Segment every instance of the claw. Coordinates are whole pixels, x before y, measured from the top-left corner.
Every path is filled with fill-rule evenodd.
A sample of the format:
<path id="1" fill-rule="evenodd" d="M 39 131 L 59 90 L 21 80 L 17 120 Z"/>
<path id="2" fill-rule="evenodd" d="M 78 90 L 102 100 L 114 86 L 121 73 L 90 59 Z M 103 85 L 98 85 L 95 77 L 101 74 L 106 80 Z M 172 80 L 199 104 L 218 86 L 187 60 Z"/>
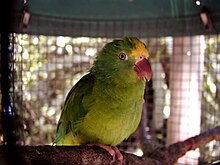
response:
<path id="1" fill-rule="evenodd" d="M 112 148 L 115 152 L 115 154 L 120 162 L 120 165 L 124 164 L 123 163 L 123 156 L 120 151 L 117 147 L 113 146 Z"/>
<path id="2" fill-rule="evenodd" d="M 113 146 L 112 147 L 107 145 L 102 144 L 98 144 L 94 143 L 95 144 L 86 144 L 89 146 L 98 146 L 106 150 L 111 155 L 113 159 L 110 163 L 111 164 L 115 162 L 115 157 L 118 157 L 116 158 L 120 161 L 120 165 L 123 165 L 123 156 L 117 147 Z"/>

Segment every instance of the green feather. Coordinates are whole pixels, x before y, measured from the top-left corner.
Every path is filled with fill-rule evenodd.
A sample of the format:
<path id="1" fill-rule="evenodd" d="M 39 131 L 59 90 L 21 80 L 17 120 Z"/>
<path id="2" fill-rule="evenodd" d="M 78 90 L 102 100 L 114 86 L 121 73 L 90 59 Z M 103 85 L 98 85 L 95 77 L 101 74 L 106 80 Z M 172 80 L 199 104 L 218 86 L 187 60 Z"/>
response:
<path id="1" fill-rule="evenodd" d="M 127 38 L 127 37 L 120 40 L 114 40 L 113 42 L 109 43 L 100 51 L 94 64 L 89 73 L 80 79 L 77 84 L 73 86 L 66 98 L 57 129 L 57 135 L 53 145 L 77 145 L 89 143 L 100 143 L 114 146 L 120 144 L 123 140 L 128 138 L 136 129 L 140 121 L 142 109 L 143 98 L 145 83 L 145 78 L 138 78 L 133 68 L 135 61 L 135 57 L 131 54 L 132 50 L 136 48 L 135 42 L 136 38 Z M 122 60 L 118 58 L 118 54 L 123 52 L 128 56 L 128 60 Z"/>

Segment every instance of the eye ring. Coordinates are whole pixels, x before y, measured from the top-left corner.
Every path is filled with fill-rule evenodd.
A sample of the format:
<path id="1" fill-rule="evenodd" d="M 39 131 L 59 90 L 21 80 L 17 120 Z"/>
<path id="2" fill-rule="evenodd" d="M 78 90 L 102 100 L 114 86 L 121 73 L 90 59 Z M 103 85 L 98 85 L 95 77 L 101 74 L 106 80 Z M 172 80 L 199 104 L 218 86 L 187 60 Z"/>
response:
<path id="1" fill-rule="evenodd" d="M 120 60 L 127 60 L 128 58 L 126 54 L 122 52 L 121 54 L 120 52 L 118 56 Z"/>

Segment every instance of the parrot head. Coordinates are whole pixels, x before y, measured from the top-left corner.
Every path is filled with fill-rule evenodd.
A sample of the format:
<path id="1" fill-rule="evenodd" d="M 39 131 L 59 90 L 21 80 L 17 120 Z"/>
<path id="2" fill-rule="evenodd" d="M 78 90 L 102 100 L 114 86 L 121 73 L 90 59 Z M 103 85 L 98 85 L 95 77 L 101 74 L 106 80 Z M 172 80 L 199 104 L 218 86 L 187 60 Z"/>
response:
<path id="1" fill-rule="evenodd" d="M 123 37 L 125 38 L 115 40 L 111 42 L 106 44 L 102 50 L 98 53 L 97 58 L 91 70 L 92 74 L 93 72 L 97 78 L 102 80 L 104 81 L 108 81 L 111 83 L 119 84 L 124 82 L 129 83 L 134 83 L 141 80 L 148 80 L 148 82 L 151 78 L 152 72 L 150 64 L 148 60 L 149 54 L 147 49 L 144 43 L 139 40 L 139 39 L 131 37 Z"/>

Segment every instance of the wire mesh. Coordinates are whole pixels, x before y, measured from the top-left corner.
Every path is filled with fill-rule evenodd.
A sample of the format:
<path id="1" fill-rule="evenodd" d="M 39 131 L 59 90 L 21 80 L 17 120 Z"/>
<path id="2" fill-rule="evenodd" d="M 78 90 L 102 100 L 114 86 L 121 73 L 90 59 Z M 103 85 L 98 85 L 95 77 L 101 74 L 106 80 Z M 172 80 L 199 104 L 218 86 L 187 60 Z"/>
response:
<path id="1" fill-rule="evenodd" d="M 151 55 L 150 60 L 152 66 L 153 74 L 152 80 L 147 85 L 145 98 L 146 102 L 145 122 L 146 126 L 144 129 L 146 131 L 148 139 L 153 139 L 164 145 L 185 139 L 215 126 L 220 125 L 220 114 L 219 110 L 220 98 L 220 37 L 219 35 L 166 37 L 143 37 L 137 28 L 135 33 L 148 47 Z M 52 36 L 28 34 L 21 34 L 15 33 L 11 34 L 11 51 L 10 70 L 12 74 L 12 90 L 13 109 L 16 116 L 14 123 L 16 123 L 16 144 L 26 145 L 51 144 L 55 136 L 56 126 L 65 97 L 70 89 L 91 67 L 96 54 L 107 42 L 112 41 L 113 38 L 109 38 L 110 33 L 97 23 L 96 27 L 97 29 L 103 28 L 100 32 L 102 37 L 90 37 L 92 34 L 92 30 L 88 28 L 88 32 L 81 37 L 61 36 Z M 179 164 L 196 164 L 213 161 L 219 159 L 220 153 L 219 149 L 220 145 L 219 139 L 217 139 L 192 153 L 187 153 L 187 158 L 183 158 L 179 160 Z M 135 132 L 129 139 L 124 141 L 119 147 L 123 150 L 134 153 L 138 155 L 142 154 L 137 136 L 139 132 Z M 114 25 L 115 36 L 119 34 L 127 34 L 122 27 L 118 30 L 118 26 Z M 2 128 L 0 134 L 2 143 L 5 143 Z M 59 27 L 60 34 L 67 29 Z M 41 26 L 36 23 L 36 26 Z"/>
<path id="2" fill-rule="evenodd" d="M 37 36 L 16 34 L 15 37 L 16 42 L 15 45 L 15 59 L 17 59 L 15 65 L 17 73 L 20 75 L 18 81 L 14 82 L 18 96 L 22 98 L 22 102 L 17 111 L 23 111 L 24 119 L 24 138 L 22 143 L 35 145 L 36 144 L 48 144 L 52 142 L 55 134 L 55 125 L 56 125 L 61 111 L 60 110 L 64 101 L 65 97 L 72 86 L 78 81 L 80 77 L 88 71 L 94 59 L 94 55 L 103 45 L 105 41 L 98 38 L 79 38 L 47 36 Z"/>

